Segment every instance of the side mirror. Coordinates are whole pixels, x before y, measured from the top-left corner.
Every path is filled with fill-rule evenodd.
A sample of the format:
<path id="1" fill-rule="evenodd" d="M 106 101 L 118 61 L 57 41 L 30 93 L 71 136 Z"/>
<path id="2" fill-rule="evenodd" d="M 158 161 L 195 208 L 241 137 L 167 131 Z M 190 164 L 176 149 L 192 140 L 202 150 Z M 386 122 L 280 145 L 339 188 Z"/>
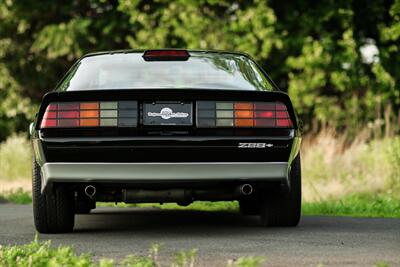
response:
<path id="1" fill-rule="evenodd" d="M 32 122 L 31 124 L 30 122 L 29 129 L 29 133 L 31 137 L 34 131 L 34 122 Z"/>

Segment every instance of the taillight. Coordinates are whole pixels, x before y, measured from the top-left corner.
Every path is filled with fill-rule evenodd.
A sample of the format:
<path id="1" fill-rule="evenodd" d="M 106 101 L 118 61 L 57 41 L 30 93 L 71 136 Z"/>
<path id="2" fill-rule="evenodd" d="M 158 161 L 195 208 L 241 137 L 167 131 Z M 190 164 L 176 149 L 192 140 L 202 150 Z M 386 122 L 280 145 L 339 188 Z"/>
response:
<path id="1" fill-rule="evenodd" d="M 200 128 L 225 127 L 250 127 L 267 128 L 289 128 L 293 126 L 286 105 L 280 102 L 228 102 L 198 101 L 197 104 L 197 126 Z"/>
<path id="2" fill-rule="evenodd" d="M 59 128 L 82 127 L 136 127 L 138 119 L 137 101 L 89 101 L 87 102 L 53 102 L 48 105 L 42 120 L 40 128 L 52 128 L 56 127 Z"/>
<path id="3" fill-rule="evenodd" d="M 188 51 L 186 50 L 148 50 L 144 52 L 143 57 L 145 61 L 185 61 L 189 59 L 190 55 Z"/>

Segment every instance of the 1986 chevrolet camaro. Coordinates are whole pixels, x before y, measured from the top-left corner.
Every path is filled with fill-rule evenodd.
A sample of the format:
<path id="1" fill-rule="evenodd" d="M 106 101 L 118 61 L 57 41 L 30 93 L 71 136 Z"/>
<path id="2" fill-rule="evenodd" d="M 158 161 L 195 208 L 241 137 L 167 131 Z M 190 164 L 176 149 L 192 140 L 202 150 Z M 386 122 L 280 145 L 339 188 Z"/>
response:
<path id="1" fill-rule="evenodd" d="M 35 120 L 29 128 L 34 151 L 33 164 L 33 210 L 36 229 L 43 234 L 73 231 L 75 214 L 89 213 L 96 206 L 96 202 L 157 203 L 175 202 L 181 205 L 187 205 L 197 200 L 218 201 L 238 200 L 242 214 L 260 216 L 262 226 L 296 226 L 300 220 L 301 202 L 301 177 L 300 158 L 301 126 L 288 95 L 280 91 L 264 71 L 246 54 L 215 51 L 159 50 L 117 51 L 89 54 L 80 59 L 66 74 L 54 90 L 45 95 Z"/>

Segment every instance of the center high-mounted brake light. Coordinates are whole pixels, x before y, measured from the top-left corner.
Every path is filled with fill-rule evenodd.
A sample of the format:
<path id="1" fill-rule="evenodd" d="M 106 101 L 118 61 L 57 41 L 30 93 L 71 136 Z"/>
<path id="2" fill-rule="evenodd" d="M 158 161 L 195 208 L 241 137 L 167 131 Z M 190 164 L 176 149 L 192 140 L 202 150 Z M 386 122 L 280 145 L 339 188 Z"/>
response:
<path id="1" fill-rule="evenodd" d="M 136 127 L 138 115 L 137 105 L 136 101 L 118 101 L 113 102 L 109 101 L 93 101 L 89 102 L 56 102 L 50 103 L 47 107 L 39 128 L 58 128 L 91 127 Z"/>
<path id="2" fill-rule="evenodd" d="M 294 126 L 290 118 L 286 105 L 280 102 L 225 102 L 203 101 L 197 101 L 197 126 L 201 128 L 228 127 L 246 127 L 253 128 L 251 127 L 264 128 L 289 128 Z"/>
<path id="3" fill-rule="evenodd" d="M 148 50 L 144 52 L 143 57 L 145 61 L 187 61 L 190 56 L 190 55 L 187 50 Z"/>

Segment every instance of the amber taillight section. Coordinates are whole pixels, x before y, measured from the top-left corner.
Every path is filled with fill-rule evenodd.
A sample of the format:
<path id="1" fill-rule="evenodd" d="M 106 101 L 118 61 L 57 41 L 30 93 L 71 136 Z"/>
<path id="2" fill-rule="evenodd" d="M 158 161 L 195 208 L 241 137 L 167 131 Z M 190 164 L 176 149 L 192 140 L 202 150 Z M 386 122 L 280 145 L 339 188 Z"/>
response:
<path id="1" fill-rule="evenodd" d="M 84 102 L 54 102 L 49 104 L 42 119 L 40 128 L 59 128 L 82 127 L 137 127 L 138 116 L 137 101 L 86 101 Z"/>
<path id="2" fill-rule="evenodd" d="M 197 127 L 202 128 L 227 127 L 246 127 L 250 128 L 254 127 L 263 128 L 291 128 L 293 125 L 286 106 L 283 102 L 231 102 L 225 101 L 221 102 L 209 101 L 199 101 L 196 103 L 197 109 Z"/>

